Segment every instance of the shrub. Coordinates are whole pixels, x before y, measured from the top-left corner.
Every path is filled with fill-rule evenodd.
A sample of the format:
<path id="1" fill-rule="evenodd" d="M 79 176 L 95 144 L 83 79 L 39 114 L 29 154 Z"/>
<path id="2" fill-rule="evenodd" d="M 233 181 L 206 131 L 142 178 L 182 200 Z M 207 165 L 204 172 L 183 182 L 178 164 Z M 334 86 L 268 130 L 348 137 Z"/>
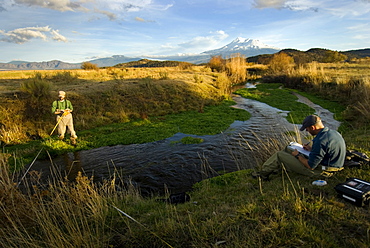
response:
<path id="1" fill-rule="evenodd" d="M 222 57 L 223 56 L 218 55 L 216 56 L 212 56 L 208 64 L 208 65 L 212 70 L 213 71 L 221 72 L 224 71 L 225 65 L 224 67 L 225 61 Z"/>
<path id="2" fill-rule="evenodd" d="M 98 64 L 94 64 L 90 62 L 83 62 L 81 66 L 81 69 L 88 70 L 97 70 L 100 68 L 96 65 Z"/>
<path id="3" fill-rule="evenodd" d="M 162 80 L 166 80 L 170 79 L 168 75 L 168 72 L 164 72 L 162 71 L 160 72 L 159 73 L 159 79 Z"/>
<path id="4" fill-rule="evenodd" d="M 61 72 L 58 72 L 49 79 L 55 82 L 60 82 L 62 84 L 69 84 L 78 79 L 78 77 L 77 75 L 73 75 L 70 71 L 65 71 Z"/>
<path id="5" fill-rule="evenodd" d="M 325 55 L 322 62 L 325 63 L 332 63 L 339 62 L 343 61 L 347 59 L 347 56 L 343 54 L 336 51 L 327 50 L 325 53 Z"/>
<path id="6" fill-rule="evenodd" d="M 272 58 L 269 63 L 269 68 L 272 74 L 287 74 L 294 65 L 294 59 L 285 53 L 281 52 L 282 53 L 278 53 L 274 54 Z"/>
<path id="7" fill-rule="evenodd" d="M 178 67 L 180 70 L 184 70 L 191 69 L 193 65 L 193 64 L 186 62 L 180 62 L 178 66 Z"/>
<path id="8" fill-rule="evenodd" d="M 46 80 L 42 77 L 41 73 L 36 73 L 34 77 L 27 80 L 25 82 L 21 84 L 20 90 L 24 93 L 25 93 L 28 99 L 31 106 L 37 109 L 40 105 L 41 102 L 50 98 L 51 94 L 52 83 Z"/>

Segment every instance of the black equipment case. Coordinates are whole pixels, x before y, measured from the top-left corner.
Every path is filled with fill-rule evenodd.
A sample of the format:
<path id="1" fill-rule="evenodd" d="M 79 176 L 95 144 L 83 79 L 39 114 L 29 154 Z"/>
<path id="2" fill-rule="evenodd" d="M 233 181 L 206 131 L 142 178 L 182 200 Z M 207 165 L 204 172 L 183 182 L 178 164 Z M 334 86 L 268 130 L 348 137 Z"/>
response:
<path id="1" fill-rule="evenodd" d="M 357 178 L 349 178 L 346 182 L 338 184 L 334 188 L 337 192 L 339 196 L 340 197 L 345 199 L 357 206 L 364 206 L 364 205 L 369 203 L 370 197 L 370 182 L 365 181 Z"/>

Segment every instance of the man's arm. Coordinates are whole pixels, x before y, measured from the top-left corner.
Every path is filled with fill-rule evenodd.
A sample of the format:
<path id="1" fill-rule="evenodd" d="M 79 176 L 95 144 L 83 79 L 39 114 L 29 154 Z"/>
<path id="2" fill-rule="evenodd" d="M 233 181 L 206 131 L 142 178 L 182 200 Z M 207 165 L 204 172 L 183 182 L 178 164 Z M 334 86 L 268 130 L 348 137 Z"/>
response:
<path id="1" fill-rule="evenodd" d="M 307 168 L 311 170 L 314 170 L 309 166 L 308 161 L 308 159 L 303 156 L 296 150 L 291 153 L 292 155 L 293 156 L 294 156 Z"/>
<path id="2" fill-rule="evenodd" d="M 54 114 L 60 114 L 61 113 L 59 109 L 57 109 L 57 101 L 54 101 L 52 105 L 51 113 L 52 112 Z"/>

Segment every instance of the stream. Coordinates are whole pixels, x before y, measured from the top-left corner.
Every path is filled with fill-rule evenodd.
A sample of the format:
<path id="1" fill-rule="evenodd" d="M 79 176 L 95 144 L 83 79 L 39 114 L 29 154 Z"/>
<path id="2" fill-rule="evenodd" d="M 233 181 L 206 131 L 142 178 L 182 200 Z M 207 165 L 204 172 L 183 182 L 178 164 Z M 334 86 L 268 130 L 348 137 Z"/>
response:
<path id="1" fill-rule="evenodd" d="M 143 195 L 156 194 L 162 194 L 166 192 L 175 193 L 190 191 L 196 182 L 219 175 L 220 172 L 231 172 L 255 167 L 256 162 L 251 150 L 246 144 L 255 144 L 269 138 L 273 134 L 280 134 L 290 130 L 296 130 L 299 126 L 289 123 L 285 118 L 287 112 L 272 107 L 266 104 L 234 95 L 233 99 L 236 103 L 235 108 L 243 109 L 251 113 L 251 118 L 246 121 L 236 121 L 224 132 L 220 134 L 199 136 L 180 133 L 163 140 L 141 144 L 109 146 L 70 153 L 48 160 L 37 160 L 32 166 L 31 172 L 36 171 L 39 176 L 39 181 L 44 182 L 58 175 L 73 181 L 79 171 L 89 177 L 93 176 L 94 181 L 102 181 L 106 179 L 112 179 L 114 174 L 119 178 L 117 183 L 130 184 L 138 188 Z M 332 113 L 314 104 L 305 97 L 297 95 L 299 101 L 311 106 L 322 119 L 324 124 L 336 130 L 341 124 L 334 119 Z M 185 136 L 202 138 L 204 142 L 197 144 L 183 144 L 179 142 Z"/>

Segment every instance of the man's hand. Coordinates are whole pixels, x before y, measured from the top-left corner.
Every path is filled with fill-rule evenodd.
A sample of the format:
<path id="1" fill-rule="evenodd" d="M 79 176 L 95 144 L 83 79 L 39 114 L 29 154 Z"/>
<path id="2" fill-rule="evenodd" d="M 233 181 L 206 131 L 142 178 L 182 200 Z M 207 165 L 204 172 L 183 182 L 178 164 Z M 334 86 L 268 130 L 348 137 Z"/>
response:
<path id="1" fill-rule="evenodd" d="M 305 150 L 310 151 L 312 150 L 312 148 L 309 144 L 309 143 L 305 144 L 304 143 L 303 147 Z"/>
<path id="2" fill-rule="evenodd" d="M 297 156 L 299 154 L 298 150 L 295 149 L 291 154 L 293 156 Z"/>

